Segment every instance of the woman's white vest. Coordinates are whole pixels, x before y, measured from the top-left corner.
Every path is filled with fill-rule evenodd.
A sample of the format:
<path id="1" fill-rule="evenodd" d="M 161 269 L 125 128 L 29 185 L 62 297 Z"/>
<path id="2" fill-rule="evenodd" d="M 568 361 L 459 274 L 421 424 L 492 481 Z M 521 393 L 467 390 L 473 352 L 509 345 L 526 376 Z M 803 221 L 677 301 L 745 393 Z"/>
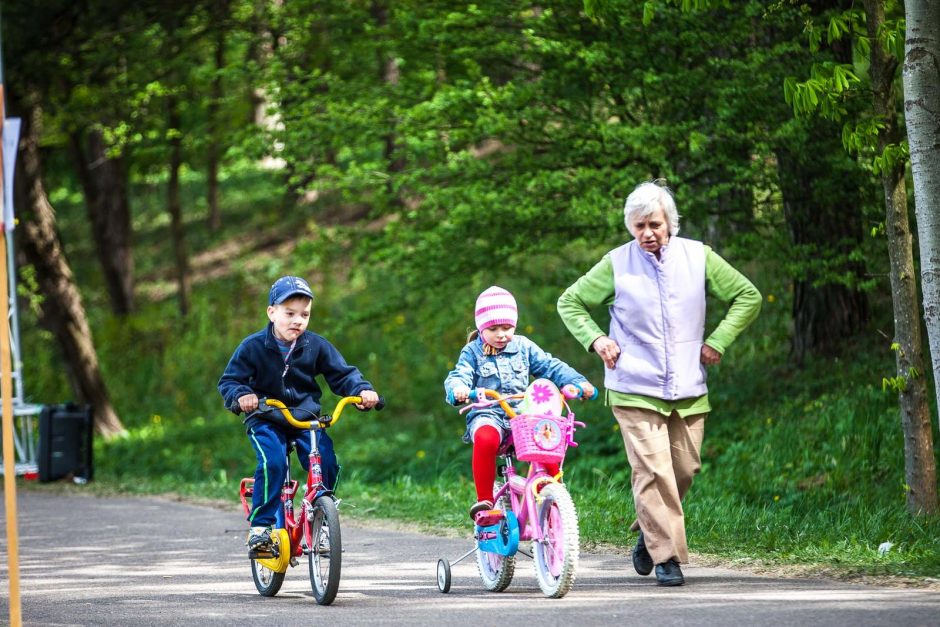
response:
<path id="1" fill-rule="evenodd" d="M 705 313 L 705 248 L 701 242 L 672 236 L 667 245 L 660 249 L 660 259 L 642 249 L 635 240 L 610 252 L 615 288 L 614 304 L 610 307 L 611 321 L 609 336 L 620 346 L 621 353 L 614 369 L 605 369 L 605 387 L 619 392 L 642 395 L 670 401 L 701 396 L 707 393 L 705 368 L 699 360 L 704 337 Z"/>

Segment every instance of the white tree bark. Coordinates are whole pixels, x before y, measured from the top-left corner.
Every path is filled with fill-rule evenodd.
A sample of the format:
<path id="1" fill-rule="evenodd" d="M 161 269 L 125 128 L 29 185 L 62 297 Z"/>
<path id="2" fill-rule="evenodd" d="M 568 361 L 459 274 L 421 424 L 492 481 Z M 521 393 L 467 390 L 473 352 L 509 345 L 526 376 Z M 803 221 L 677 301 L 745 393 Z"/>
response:
<path id="1" fill-rule="evenodd" d="M 905 0 L 906 29 L 905 56 L 903 69 L 904 105 L 912 171 L 916 220 L 919 239 L 924 313 L 932 359 L 936 395 L 940 401 L 940 3 L 936 0 Z"/>

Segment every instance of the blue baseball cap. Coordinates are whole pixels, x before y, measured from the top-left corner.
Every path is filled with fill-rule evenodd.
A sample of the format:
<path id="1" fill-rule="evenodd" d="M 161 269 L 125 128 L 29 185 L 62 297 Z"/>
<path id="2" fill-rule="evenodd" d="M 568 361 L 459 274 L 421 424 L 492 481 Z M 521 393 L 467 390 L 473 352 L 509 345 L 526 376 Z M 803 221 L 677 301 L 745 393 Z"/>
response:
<path id="1" fill-rule="evenodd" d="M 304 296 L 313 300 L 313 294 L 308 284 L 304 279 L 294 276 L 283 276 L 275 281 L 270 290 L 269 297 L 269 305 L 277 305 L 294 296 Z"/>

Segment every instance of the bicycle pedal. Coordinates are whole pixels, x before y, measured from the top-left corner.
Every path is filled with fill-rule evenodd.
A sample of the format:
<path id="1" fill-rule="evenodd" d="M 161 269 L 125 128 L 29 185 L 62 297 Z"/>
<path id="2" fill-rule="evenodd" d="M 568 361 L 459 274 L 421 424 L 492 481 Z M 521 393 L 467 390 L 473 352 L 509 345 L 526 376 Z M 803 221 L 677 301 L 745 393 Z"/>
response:
<path id="1" fill-rule="evenodd" d="M 249 558 L 254 560 L 261 559 L 269 559 L 277 557 L 277 554 L 271 549 L 266 549 L 262 548 L 260 549 L 253 549 L 249 550 Z"/>
<path id="2" fill-rule="evenodd" d="M 494 509 L 492 510 L 486 510 L 476 513 L 475 523 L 479 526 L 483 527 L 497 524 L 505 517 L 504 510 Z"/>

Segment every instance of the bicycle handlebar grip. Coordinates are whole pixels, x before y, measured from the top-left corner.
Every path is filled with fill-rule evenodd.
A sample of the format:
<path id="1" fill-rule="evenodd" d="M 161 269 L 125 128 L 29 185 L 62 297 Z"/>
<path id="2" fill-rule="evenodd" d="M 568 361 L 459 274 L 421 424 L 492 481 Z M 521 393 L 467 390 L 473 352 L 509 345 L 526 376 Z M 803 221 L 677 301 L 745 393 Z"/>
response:
<path id="1" fill-rule="evenodd" d="M 378 403 L 372 408 L 376 410 L 376 411 L 380 411 L 385 408 L 386 402 L 384 396 L 379 395 L 379 398 Z"/>

